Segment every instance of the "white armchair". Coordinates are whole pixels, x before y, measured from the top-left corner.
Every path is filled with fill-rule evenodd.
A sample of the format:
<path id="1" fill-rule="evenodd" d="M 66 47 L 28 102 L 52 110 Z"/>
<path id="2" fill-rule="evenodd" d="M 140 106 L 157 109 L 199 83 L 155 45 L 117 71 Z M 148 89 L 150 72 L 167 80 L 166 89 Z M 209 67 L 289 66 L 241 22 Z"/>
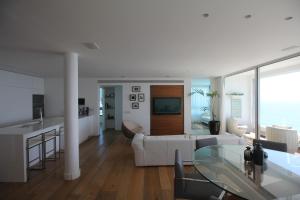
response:
<path id="1" fill-rule="evenodd" d="M 230 117 L 227 121 L 227 131 L 230 133 L 234 134 L 238 136 L 243 136 L 243 134 L 245 134 L 248 128 L 248 126 L 246 125 L 241 125 L 239 124 L 237 119 L 231 118 Z"/>
<path id="2" fill-rule="evenodd" d="M 289 153 L 293 153 L 297 152 L 298 146 L 298 135 L 297 130 L 282 127 L 278 127 L 266 127 L 266 134 L 267 140 L 278 142 L 286 143 L 287 145 L 288 151 Z"/>

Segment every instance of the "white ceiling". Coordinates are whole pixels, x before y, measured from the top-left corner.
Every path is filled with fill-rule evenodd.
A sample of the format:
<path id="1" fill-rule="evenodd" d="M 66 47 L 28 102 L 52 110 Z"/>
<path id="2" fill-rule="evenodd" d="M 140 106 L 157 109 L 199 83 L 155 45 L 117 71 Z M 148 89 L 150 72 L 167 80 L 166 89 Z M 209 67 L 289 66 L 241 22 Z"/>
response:
<path id="1" fill-rule="evenodd" d="M 62 72 L 63 57 L 60 53 L 68 51 L 74 51 L 80 53 L 79 72 L 81 77 L 191 77 L 196 78 L 223 75 L 300 51 L 300 48 L 287 51 L 281 50 L 293 45 L 300 45 L 300 0 L 152 0 L 51 0 L 47 1 L 37 0 L 20 1 L 16 0 L 0 0 L 0 68 L 10 70 L 33 74 L 44 77 L 55 76 Z M 90 50 L 83 46 L 82 42 L 96 42 L 100 44 L 101 50 Z M 243 18 L 246 14 L 251 14 L 253 18 L 247 19 Z M 203 13 L 210 13 L 208 18 L 203 17 Z M 287 21 L 283 19 L 290 16 L 294 19 Z"/>

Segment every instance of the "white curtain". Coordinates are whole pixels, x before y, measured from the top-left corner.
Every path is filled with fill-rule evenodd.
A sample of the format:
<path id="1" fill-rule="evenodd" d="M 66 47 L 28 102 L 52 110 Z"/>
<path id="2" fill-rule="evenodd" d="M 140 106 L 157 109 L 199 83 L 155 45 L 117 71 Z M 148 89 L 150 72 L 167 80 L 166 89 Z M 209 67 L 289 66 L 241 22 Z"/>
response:
<path id="1" fill-rule="evenodd" d="M 219 95 L 215 107 L 216 118 L 221 121 L 220 134 L 225 133 L 226 127 L 226 119 L 224 109 L 225 89 L 224 91 L 224 87 L 225 87 L 224 77 L 217 77 L 211 79 L 211 89 L 212 91 L 216 90 L 217 91 Z"/>

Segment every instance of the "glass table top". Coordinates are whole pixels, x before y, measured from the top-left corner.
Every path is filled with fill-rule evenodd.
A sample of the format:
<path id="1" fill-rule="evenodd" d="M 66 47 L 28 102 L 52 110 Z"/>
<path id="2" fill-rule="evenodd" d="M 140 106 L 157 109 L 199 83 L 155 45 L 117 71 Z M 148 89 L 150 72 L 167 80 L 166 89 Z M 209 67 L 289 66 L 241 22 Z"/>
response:
<path id="1" fill-rule="evenodd" d="M 223 189 L 240 197 L 247 199 L 300 199 L 300 155 L 296 155 L 272 150 L 264 149 L 268 156 L 265 160 L 263 166 L 253 165 L 254 164 L 244 162 L 244 151 L 247 146 L 241 145 L 217 145 L 202 148 L 195 151 L 193 163 L 195 167 L 203 176 L 216 185 Z"/>

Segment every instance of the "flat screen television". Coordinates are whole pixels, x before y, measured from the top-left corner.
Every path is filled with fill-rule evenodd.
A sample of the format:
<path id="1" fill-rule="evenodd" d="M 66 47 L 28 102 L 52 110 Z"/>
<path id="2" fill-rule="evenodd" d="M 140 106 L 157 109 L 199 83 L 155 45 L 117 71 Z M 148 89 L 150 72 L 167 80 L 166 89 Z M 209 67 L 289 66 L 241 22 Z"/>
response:
<path id="1" fill-rule="evenodd" d="M 152 100 L 152 112 L 153 114 L 162 115 L 177 115 L 181 114 L 181 98 L 179 97 L 154 97 Z"/>
<path id="2" fill-rule="evenodd" d="M 78 105 L 85 105 L 85 98 L 78 98 Z"/>

